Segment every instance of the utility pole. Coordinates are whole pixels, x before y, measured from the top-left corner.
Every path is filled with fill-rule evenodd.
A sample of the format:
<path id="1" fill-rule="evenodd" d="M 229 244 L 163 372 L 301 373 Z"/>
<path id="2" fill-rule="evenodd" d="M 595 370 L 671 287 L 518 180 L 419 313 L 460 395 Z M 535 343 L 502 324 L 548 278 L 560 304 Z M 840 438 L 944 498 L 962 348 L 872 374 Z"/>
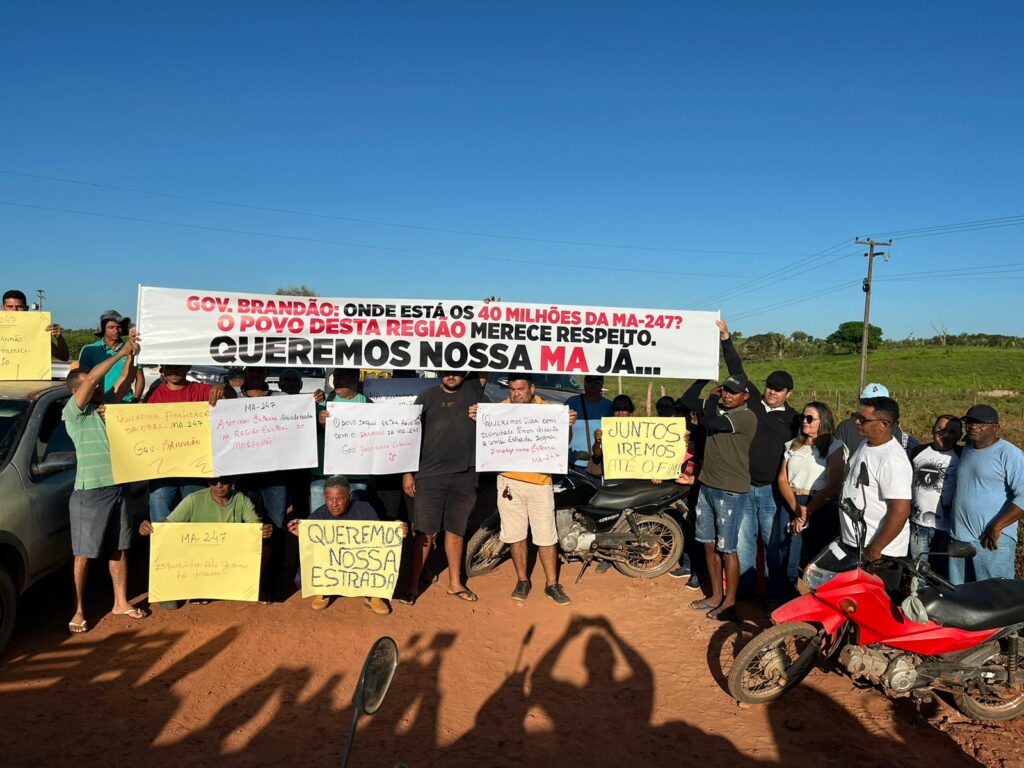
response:
<path id="1" fill-rule="evenodd" d="M 44 289 L 37 289 L 38 308 L 42 312 L 45 295 Z"/>
<path id="2" fill-rule="evenodd" d="M 869 252 L 864 255 L 869 259 L 867 275 L 862 284 L 862 289 L 865 294 L 865 304 L 863 325 L 859 392 L 864 389 L 866 382 L 867 360 L 869 332 L 870 305 L 873 269 L 873 261 L 876 256 L 882 256 L 887 263 L 891 259 L 890 254 L 886 251 L 875 251 L 876 247 L 882 246 L 891 247 L 892 240 L 884 242 L 878 241 L 869 238 L 865 240 L 855 239 L 856 244 L 869 246 Z"/>

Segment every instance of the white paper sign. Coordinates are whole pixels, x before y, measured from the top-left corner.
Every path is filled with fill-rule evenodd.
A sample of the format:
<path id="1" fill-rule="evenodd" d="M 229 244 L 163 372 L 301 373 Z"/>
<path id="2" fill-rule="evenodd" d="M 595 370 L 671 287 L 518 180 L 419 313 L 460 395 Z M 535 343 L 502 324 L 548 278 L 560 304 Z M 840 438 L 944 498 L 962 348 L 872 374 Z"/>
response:
<path id="1" fill-rule="evenodd" d="M 324 470 L 326 474 L 382 475 L 418 471 L 422 431 L 420 417 L 422 409 L 420 405 L 389 403 L 347 403 L 329 402 L 327 406 L 329 415 L 325 425 Z"/>
<path id="2" fill-rule="evenodd" d="M 478 471 L 519 471 L 545 473 L 565 473 L 568 463 L 568 409 L 565 405 L 542 404 L 482 404 L 478 406 L 476 425 L 476 467 Z"/>
<path id="3" fill-rule="evenodd" d="M 363 381 L 363 394 L 375 403 L 387 402 L 394 403 L 413 404 L 417 396 L 425 390 L 438 385 L 440 379 L 434 378 L 369 378 Z"/>
<path id="4" fill-rule="evenodd" d="M 315 402 L 310 394 L 221 400 L 211 410 L 214 471 L 218 476 L 313 467 L 317 466 L 317 452 Z"/>

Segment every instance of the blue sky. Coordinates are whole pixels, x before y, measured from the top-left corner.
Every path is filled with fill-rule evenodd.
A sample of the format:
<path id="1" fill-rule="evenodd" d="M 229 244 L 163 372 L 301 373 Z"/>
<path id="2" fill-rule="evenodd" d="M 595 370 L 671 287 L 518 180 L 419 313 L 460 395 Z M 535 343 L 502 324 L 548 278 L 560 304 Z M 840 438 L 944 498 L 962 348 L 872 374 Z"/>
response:
<path id="1" fill-rule="evenodd" d="M 0 239 L 5 287 L 45 288 L 55 319 L 72 328 L 90 325 L 109 306 L 134 315 L 136 284 L 272 293 L 277 286 L 306 283 L 328 296 L 464 299 L 496 294 L 516 301 L 719 310 L 744 333 L 803 330 L 821 336 L 862 315 L 865 262 L 855 236 L 1024 215 L 1022 140 L 1024 60 L 1018 54 L 1024 11 L 1017 3 L 614 3 L 592 2 L 215 3 L 6 3 L 0 11 Z M 892 338 L 935 334 L 933 328 L 1024 334 L 1018 303 L 1024 272 L 1024 225 L 896 239 L 891 262 L 877 264 L 872 319 Z"/>

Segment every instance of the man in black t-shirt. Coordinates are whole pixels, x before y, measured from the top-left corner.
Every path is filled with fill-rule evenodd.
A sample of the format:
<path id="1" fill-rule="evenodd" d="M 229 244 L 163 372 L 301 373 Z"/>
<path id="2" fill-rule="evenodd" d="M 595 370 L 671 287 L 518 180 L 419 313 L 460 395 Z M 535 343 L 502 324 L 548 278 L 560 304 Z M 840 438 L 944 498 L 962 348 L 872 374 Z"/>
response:
<path id="1" fill-rule="evenodd" d="M 491 402 L 476 379 L 467 382 L 467 373 L 446 371 L 440 373 L 440 386 L 423 391 L 414 401 L 422 406 L 422 440 L 419 471 L 404 475 L 404 491 L 414 500 L 412 519 L 414 534 L 409 593 L 399 601 L 413 605 L 419 593 L 421 576 L 425 562 L 443 525 L 449 578 L 447 594 L 468 602 L 476 602 L 478 596 L 462 584 L 462 567 L 465 531 L 476 501 L 477 475 L 475 468 L 475 423 L 469 416 L 469 406 Z"/>

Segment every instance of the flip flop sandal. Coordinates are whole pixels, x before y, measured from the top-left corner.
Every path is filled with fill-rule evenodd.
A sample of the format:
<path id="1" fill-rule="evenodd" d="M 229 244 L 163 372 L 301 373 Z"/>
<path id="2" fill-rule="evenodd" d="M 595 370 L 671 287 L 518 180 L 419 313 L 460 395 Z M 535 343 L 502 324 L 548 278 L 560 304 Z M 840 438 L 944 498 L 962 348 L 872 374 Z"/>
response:
<path id="1" fill-rule="evenodd" d="M 447 596 L 458 598 L 459 600 L 467 602 L 475 602 L 479 599 L 477 595 L 468 589 L 464 589 L 456 592 L 446 592 Z"/>
<path id="2" fill-rule="evenodd" d="M 148 617 L 149 613 L 141 608 L 134 607 L 126 611 L 120 612 L 114 615 L 122 616 L 134 620 L 140 620 Z"/>
<path id="3" fill-rule="evenodd" d="M 414 606 L 419 596 L 420 595 L 407 594 L 400 597 L 395 598 L 400 604 L 410 606 Z"/>
<path id="4" fill-rule="evenodd" d="M 724 622 L 738 622 L 739 618 L 735 608 L 732 606 L 721 611 L 714 615 L 710 611 L 707 615 L 707 618 L 713 621 Z"/>
<path id="5" fill-rule="evenodd" d="M 691 610 L 708 612 L 715 609 L 717 606 L 709 602 L 705 599 L 697 600 L 688 605 Z"/>
<path id="6" fill-rule="evenodd" d="M 68 629 L 70 633 L 75 634 L 79 634 L 84 633 L 88 631 L 88 624 L 86 620 L 79 623 L 73 622 L 68 622 Z"/>

